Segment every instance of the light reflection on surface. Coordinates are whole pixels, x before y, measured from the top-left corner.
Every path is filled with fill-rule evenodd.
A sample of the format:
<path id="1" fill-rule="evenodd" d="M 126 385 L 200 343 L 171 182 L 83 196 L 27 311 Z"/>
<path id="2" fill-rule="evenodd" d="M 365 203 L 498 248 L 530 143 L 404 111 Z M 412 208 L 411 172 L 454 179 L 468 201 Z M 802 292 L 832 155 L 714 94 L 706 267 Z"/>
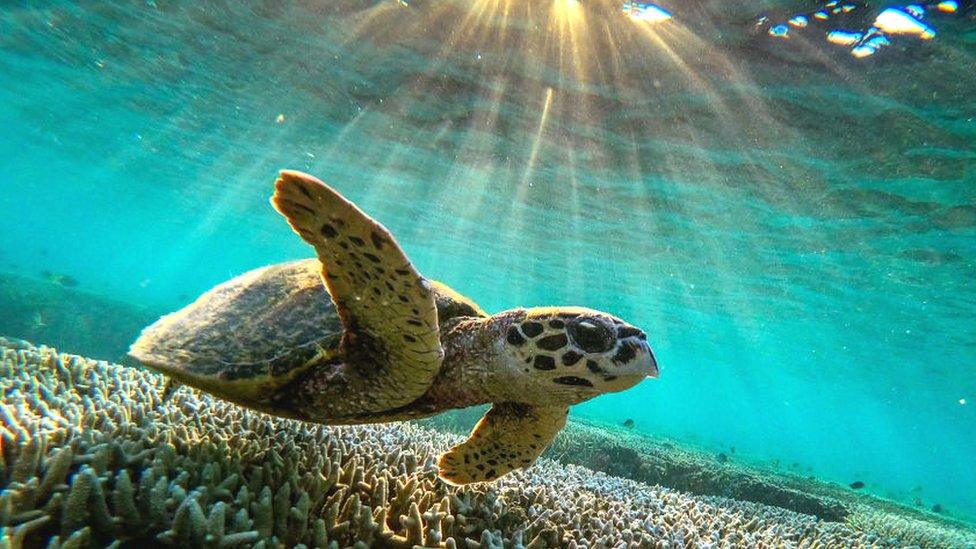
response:
<path id="1" fill-rule="evenodd" d="M 830 0 L 816 11 L 792 15 L 787 22 L 778 22 L 763 16 L 758 19 L 757 26 L 767 27 L 766 33 L 769 37 L 788 40 L 791 36 L 790 28 L 805 29 L 812 20 L 822 24 L 816 28 L 823 31 L 827 42 L 850 47 L 852 57 L 861 58 L 868 57 L 893 44 L 892 38 L 896 35 L 912 36 L 924 40 L 930 40 L 936 36 L 936 29 L 924 20 L 929 12 L 940 14 L 956 14 L 960 6 L 956 0 L 910 4 L 883 8 L 866 26 L 858 23 L 871 8 L 868 4 L 857 2 L 841 2 L 837 0 Z"/>
<path id="2" fill-rule="evenodd" d="M 625 1 L 623 5 L 623 10 L 625 14 L 633 20 L 653 23 L 657 23 L 669 20 L 673 17 L 671 13 L 663 8 L 654 4 L 647 2 Z"/>
<path id="3" fill-rule="evenodd" d="M 827 32 L 827 41 L 839 45 L 851 46 L 857 43 L 863 35 L 861 33 L 836 30 Z"/>
<path id="4" fill-rule="evenodd" d="M 932 39 L 935 35 L 935 31 L 919 19 L 925 14 L 921 9 L 914 9 L 910 6 L 904 10 L 893 8 L 888 8 L 882 11 L 875 20 L 873 26 L 887 33 L 894 34 L 907 34 L 916 35 L 923 39 Z"/>

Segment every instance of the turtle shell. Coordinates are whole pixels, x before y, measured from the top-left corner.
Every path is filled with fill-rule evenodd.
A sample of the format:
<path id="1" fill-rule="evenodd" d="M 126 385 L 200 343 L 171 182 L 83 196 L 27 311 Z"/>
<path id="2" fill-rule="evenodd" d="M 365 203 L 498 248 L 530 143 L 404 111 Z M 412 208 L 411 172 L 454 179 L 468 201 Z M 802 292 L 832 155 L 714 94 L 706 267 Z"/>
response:
<path id="1" fill-rule="evenodd" d="M 268 266 L 250 271 L 215 287 L 184 308 L 161 318 L 144 330 L 128 353 L 136 360 L 173 378 L 240 404 L 280 414 L 271 398 L 277 390 L 314 366 L 341 362 L 340 345 L 344 328 L 335 306 L 322 282 L 320 262 L 314 258 Z M 455 316 L 486 316 L 475 303 L 443 284 L 431 281 L 441 324 Z"/>
<path id="2" fill-rule="evenodd" d="M 343 327 L 335 308 L 322 283 L 319 262 L 313 259 L 277 264 L 253 270 L 215 287 L 184 308 L 161 318 L 143 331 L 128 353 L 135 359 L 176 379 L 237 401 L 258 398 L 261 393 L 281 386 L 312 365 L 328 358 L 337 351 Z"/>

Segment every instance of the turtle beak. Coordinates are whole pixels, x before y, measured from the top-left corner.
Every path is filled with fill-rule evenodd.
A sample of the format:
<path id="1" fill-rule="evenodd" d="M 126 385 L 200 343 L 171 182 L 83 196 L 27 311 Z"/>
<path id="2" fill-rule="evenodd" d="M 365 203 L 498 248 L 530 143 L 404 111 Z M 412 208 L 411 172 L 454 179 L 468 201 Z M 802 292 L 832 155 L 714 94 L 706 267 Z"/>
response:
<path id="1" fill-rule="evenodd" d="M 641 346 L 641 350 L 643 351 L 641 359 L 646 363 L 641 366 L 645 366 L 646 376 L 649 378 L 659 378 L 659 368 L 653 352 L 647 343 L 642 341 Z"/>

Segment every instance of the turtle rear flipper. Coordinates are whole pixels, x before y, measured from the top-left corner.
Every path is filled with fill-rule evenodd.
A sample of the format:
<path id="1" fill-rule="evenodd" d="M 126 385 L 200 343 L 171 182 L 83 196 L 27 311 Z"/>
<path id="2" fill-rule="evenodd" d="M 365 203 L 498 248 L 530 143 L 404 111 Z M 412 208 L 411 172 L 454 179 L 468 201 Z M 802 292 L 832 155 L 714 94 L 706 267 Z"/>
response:
<path id="1" fill-rule="evenodd" d="M 439 458 L 440 478 L 451 484 L 461 485 L 470 483 L 492 481 L 515 469 L 529 466 L 537 459 L 565 424 L 569 406 L 536 406 L 519 403 L 504 402 L 494 404 L 473 430 L 467 441 L 452 448 Z"/>
<path id="2" fill-rule="evenodd" d="M 368 412 L 408 405 L 427 391 L 439 369 L 443 358 L 435 299 L 430 283 L 417 272 L 389 231 L 335 191 L 316 178 L 296 171 L 281 171 L 272 203 L 301 238 L 313 246 L 322 265 L 322 276 L 345 328 L 341 347 L 352 386 L 368 390 L 370 397 L 359 403 L 359 412 Z"/>

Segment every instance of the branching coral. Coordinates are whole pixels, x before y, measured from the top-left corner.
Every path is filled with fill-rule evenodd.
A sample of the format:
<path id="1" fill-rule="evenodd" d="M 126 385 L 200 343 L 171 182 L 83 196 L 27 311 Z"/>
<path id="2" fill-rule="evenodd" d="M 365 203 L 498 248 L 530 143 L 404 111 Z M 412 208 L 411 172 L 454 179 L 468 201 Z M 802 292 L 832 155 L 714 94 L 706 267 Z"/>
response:
<path id="1" fill-rule="evenodd" d="M 800 513 L 814 515 L 827 521 L 842 521 L 848 514 L 848 508 L 841 501 L 819 494 L 806 493 L 789 484 L 783 476 L 773 477 L 742 467 L 730 468 L 710 457 L 678 449 L 665 444 L 653 444 L 643 438 L 626 433 L 611 433 L 583 423 L 573 422 L 561 434 L 545 454 L 562 462 L 582 465 L 620 476 L 652 484 L 658 484 L 701 495 L 720 496 L 781 507 Z"/>
<path id="2" fill-rule="evenodd" d="M 976 549 L 976 532 L 966 531 L 962 526 L 901 516 L 894 516 L 890 513 L 881 512 L 866 506 L 856 506 L 847 519 L 847 523 L 856 529 L 867 533 L 866 538 L 880 545 L 895 545 L 925 548 L 939 548 L 946 547 L 970 549 Z"/>
<path id="3" fill-rule="evenodd" d="M 162 397 L 163 379 L 154 374 L 22 345 L 16 349 L 0 340 L 0 384 L 5 398 L 0 406 L 0 546 L 84 547 L 117 544 L 170 545 L 184 547 L 446 547 L 450 548 L 651 547 L 754 545 L 861 545 L 869 542 L 851 528 L 776 509 L 718 499 L 711 501 L 547 460 L 493 484 L 464 488 L 449 487 L 436 479 L 435 457 L 458 438 L 411 424 L 333 428 L 273 418 L 182 388 L 166 401 Z"/>

